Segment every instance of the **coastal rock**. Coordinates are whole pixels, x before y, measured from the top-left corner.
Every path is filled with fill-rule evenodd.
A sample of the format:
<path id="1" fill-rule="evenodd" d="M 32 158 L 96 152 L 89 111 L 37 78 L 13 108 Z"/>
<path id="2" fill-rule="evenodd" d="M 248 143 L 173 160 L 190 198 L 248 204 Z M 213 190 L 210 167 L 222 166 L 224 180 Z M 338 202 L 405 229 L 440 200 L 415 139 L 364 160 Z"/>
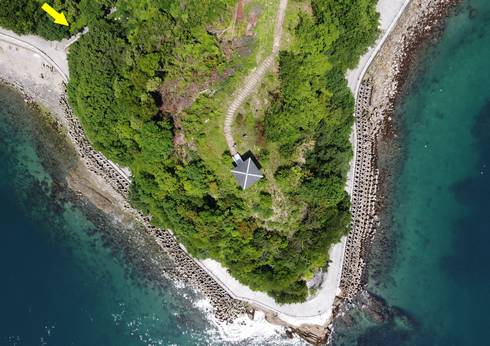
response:
<path id="1" fill-rule="evenodd" d="M 394 29 L 388 37 L 362 80 L 356 100 L 355 149 L 356 150 L 353 189 L 351 200 L 352 219 L 351 228 L 347 241 L 340 287 L 342 300 L 334 311 L 333 326 L 340 324 L 346 326 L 354 324 L 353 310 L 362 311 L 367 319 L 376 324 L 396 320 L 409 329 L 416 325 L 415 321 L 402 311 L 389 306 L 380 298 L 366 292 L 368 262 L 374 237 L 380 224 L 378 211 L 382 206 L 382 196 L 378 196 L 380 173 L 377 162 L 379 144 L 391 125 L 395 101 L 407 75 L 407 67 L 418 47 L 426 40 L 437 40 L 441 33 L 442 20 L 458 1 L 455 0 L 411 0 Z M 396 135 L 388 132 L 390 136 Z"/>
<path id="2" fill-rule="evenodd" d="M 477 14 L 478 16 L 478 11 L 476 9 L 472 8 L 469 11 L 469 18 L 472 19 L 476 18 Z"/>

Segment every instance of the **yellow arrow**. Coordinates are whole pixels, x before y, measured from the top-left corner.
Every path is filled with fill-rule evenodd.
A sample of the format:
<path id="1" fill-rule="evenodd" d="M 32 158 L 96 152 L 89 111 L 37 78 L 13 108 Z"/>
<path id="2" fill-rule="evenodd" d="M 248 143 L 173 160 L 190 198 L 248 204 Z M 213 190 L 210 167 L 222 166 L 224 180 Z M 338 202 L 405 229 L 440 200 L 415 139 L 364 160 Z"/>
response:
<path id="1" fill-rule="evenodd" d="M 60 13 L 58 12 L 48 4 L 44 3 L 41 8 L 50 16 L 54 19 L 54 23 L 62 25 L 67 26 L 69 25 L 63 12 Z"/>

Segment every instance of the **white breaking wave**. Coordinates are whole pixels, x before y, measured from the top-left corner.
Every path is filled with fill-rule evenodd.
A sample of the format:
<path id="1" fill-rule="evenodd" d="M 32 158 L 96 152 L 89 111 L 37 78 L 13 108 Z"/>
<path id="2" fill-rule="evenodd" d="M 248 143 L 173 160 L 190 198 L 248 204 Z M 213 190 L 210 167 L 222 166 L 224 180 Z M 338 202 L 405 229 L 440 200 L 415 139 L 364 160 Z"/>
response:
<path id="1" fill-rule="evenodd" d="M 272 345 L 307 345 L 304 341 L 296 337 L 292 339 L 286 337 L 284 327 L 273 325 L 265 320 L 265 313 L 256 310 L 253 321 L 248 316 L 244 315 L 236 319 L 231 323 L 218 321 L 213 314 L 213 309 L 209 299 L 204 298 L 194 302 L 193 305 L 204 313 L 215 329 L 207 331 L 210 344 L 217 345 Z"/>

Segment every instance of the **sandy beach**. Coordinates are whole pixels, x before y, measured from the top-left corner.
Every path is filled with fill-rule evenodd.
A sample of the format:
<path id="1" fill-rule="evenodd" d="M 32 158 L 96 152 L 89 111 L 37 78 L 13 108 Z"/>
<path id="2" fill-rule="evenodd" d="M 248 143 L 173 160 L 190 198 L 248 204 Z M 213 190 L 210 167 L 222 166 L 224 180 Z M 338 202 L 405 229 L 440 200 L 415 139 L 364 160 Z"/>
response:
<path id="1" fill-rule="evenodd" d="M 69 41 L 65 40 L 58 42 L 49 42 L 35 36 L 24 36 L 20 37 L 14 33 L 4 29 L 0 29 L 0 81 L 15 88 L 24 94 L 27 102 L 35 104 L 49 111 L 52 116 L 67 129 L 68 125 L 66 114 L 66 107 L 61 101 L 65 94 L 65 86 L 68 76 L 68 68 L 67 55 L 65 48 Z M 69 183 L 73 189 L 82 193 L 99 208 L 121 220 L 129 220 L 128 215 L 124 212 L 125 201 L 103 178 L 92 172 L 80 161 L 77 169 L 72 172 L 69 178 Z"/>
<path id="2" fill-rule="evenodd" d="M 60 97 L 64 92 L 64 83 L 67 82 L 68 66 L 66 53 L 63 48 L 62 43 L 55 45 L 34 36 L 26 36 L 21 39 L 14 33 L 4 29 L 0 29 L 0 76 L 6 81 L 24 89 L 29 96 L 33 98 L 36 102 L 51 110 L 58 120 L 63 121 L 64 117 L 64 110 L 59 104 Z M 42 49 L 35 49 L 39 47 Z"/>

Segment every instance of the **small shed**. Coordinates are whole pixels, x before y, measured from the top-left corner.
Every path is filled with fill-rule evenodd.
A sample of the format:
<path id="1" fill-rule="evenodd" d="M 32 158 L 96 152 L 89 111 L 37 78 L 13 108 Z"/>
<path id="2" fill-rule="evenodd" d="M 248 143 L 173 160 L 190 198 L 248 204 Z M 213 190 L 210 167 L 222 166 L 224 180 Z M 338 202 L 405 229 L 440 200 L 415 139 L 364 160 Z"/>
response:
<path id="1" fill-rule="evenodd" d="M 236 164 L 235 168 L 231 170 L 241 188 L 245 189 L 251 186 L 263 177 L 263 176 L 255 161 L 250 157 L 244 160 L 237 154 L 234 158 Z"/>

